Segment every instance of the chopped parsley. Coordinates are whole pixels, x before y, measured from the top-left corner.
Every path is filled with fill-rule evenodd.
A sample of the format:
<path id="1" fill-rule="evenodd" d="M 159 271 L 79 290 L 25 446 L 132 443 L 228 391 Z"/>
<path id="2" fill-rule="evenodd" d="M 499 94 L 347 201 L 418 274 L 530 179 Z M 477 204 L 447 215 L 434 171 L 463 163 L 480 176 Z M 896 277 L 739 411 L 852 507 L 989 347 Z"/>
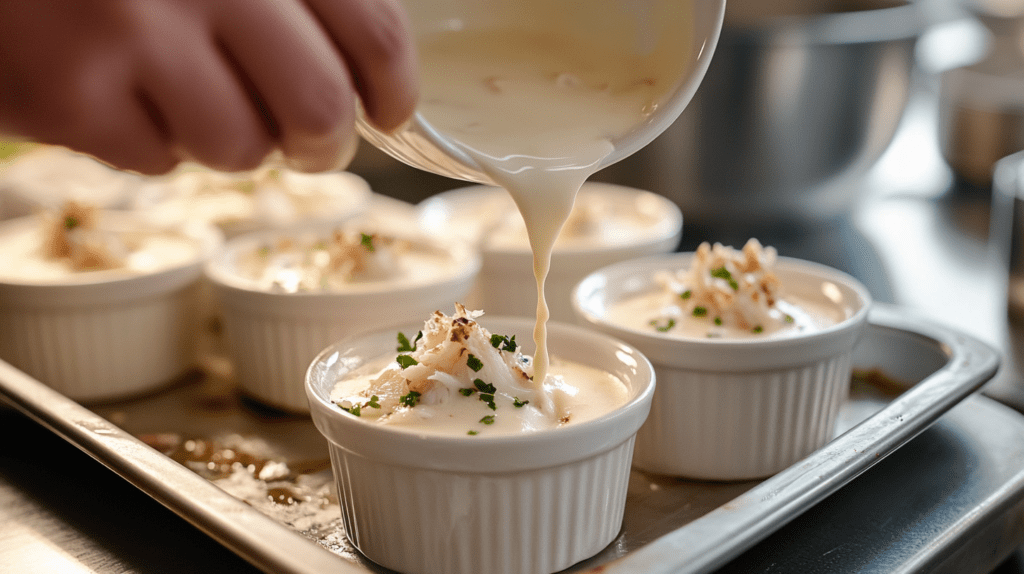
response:
<path id="1" fill-rule="evenodd" d="M 475 388 L 482 393 L 495 394 L 497 388 L 490 384 L 485 382 L 481 379 L 478 378 L 473 381 Z"/>
<path id="2" fill-rule="evenodd" d="M 523 401 L 519 399 L 517 398 L 519 397 L 514 397 L 513 404 L 516 408 L 520 408 L 528 404 L 529 404 L 529 400 Z"/>
<path id="3" fill-rule="evenodd" d="M 722 321 L 721 317 L 715 317 L 714 322 L 715 325 L 720 326 L 723 324 L 723 319 Z"/>
<path id="4" fill-rule="evenodd" d="M 496 388 L 491 384 L 485 382 L 479 378 L 474 380 L 474 384 L 479 393 L 479 399 L 487 405 L 492 410 L 496 410 L 495 398 Z"/>
<path id="5" fill-rule="evenodd" d="M 361 233 L 361 239 L 360 244 L 369 252 L 375 252 L 375 247 L 373 244 L 373 235 Z"/>
<path id="6" fill-rule="evenodd" d="M 692 290 L 688 289 L 680 294 L 680 298 L 686 300 L 684 299 L 689 299 L 692 295 Z"/>
<path id="7" fill-rule="evenodd" d="M 706 307 L 700 306 L 695 306 L 691 314 L 695 317 L 703 317 L 707 315 L 708 311 Z"/>
<path id="8" fill-rule="evenodd" d="M 712 277 L 720 278 L 726 280 L 730 286 L 734 290 L 738 290 L 739 286 L 737 281 L 733 278 L 730 272 L 723 266 L 712 270 L 710 273 Z"/>
<path id="9" fill-rule="evenodd" d="M 518 345 L 515 340 L 515 335 L 510 337 L 496 334 L 492 334 L 490 341 L 493 347 L 502 351 L 515 352 L 518 347 Z"/>
<path id="10" fill-rule="evenodd" d="M 410 407 L 415 407 L 418 403 L 422 394 L 418 392 L 410 390 L 408 394 L 404 395 L 399 398 L 399 401 L 402 405 Z"/>
<path id="11" fill-rule="evenodd" d="M 469 354 L 466 362 L 467 366 L 475 372 L 479 372 L 483 367 L 482 361 L 473 354 Z"/>
<path id="12" fill-rule="evenodd" d="M 380 409 L 379 398 L 377 395 L 373 395 L 368 402 L 360 404 L 355 404 L 350 407 L 346 407 L 339 405 L 341 409 L 355 416 L 361 416 L 361 410 L 368 407 L 373 408 Z"/>
<path id="13" fill-rule="evenodd" d="M 419 364 L 417 360 L 412 357 L 408 355 L 398 355 L 396 360 L 402 369 L 408 368 L 408 367 Z"/>
<path id="14" fill-rule="evenodd" d="M 470 388 L 461 388 L 463 389 L 459 389 L 460 394 L 467 397 L 472 395 L 472 394 L 476 392 L 476 389 Z"/>
<path id="15" fill-rule="evenodd" d="M 758 325 L 754 327 L 753 326 L 752 332 L 755 333 L 760 333 L 764 331 L 763 326 L 759 325 Z"/>
<path id="16" fill-rule="evenodd" d="M 399 352 L 409 352 L 414 351 L 418 342 L 423 337 L 422 331 L 419 331 L 415 339 L 411 343 L 405 334 L 398 331 L 397 338 L 399 345 L 396 350 Z"/>
<path id="17" fill-rule="evenodd" d="M 67 216 L 64 220 L 64 225 L 66 229 L 70 230 L 78 227 L 80 223 L 78 219 L 72 216 Z"/>
<path id="18" fill-rule="evenodd" d="M 785 313 L 784 317 L 784 321 L 791 324 L 795 322 L 795 320 L 793 316 Z"/>
<path id="19" fill-rule="evenodd" d="M 479 422 L 482 423 L 486 425 L 490 425 L 494 424 L 495 420 L 495 415 L 489 415 L 482 417 Z"/>
<path id="20" fill-rule="evenodd" d="M 649 323 L 659 332 L 666 332 L 673 328 L 676 324 L 676 320 L 672 318 L 668 318 L 665 324 L 659 326 L 658 320 L 653 320 Z"/>
<path id="21" fill-rule="evenodd" d="M 471 436 L 474 436 L 479 434 L 478 431 L 474 430 L 471 430 L 467 431 L 467 434 Z"/>

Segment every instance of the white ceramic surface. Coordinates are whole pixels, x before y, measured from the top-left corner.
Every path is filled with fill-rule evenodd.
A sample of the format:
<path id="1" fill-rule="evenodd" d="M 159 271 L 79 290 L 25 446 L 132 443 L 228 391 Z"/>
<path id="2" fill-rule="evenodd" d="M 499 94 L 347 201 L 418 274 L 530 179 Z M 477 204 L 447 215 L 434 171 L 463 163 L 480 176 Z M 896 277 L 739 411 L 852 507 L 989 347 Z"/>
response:
<path id="1" fill-rule="evenodd" d="M 223 252 L 207 265 L 206 277 L 213 283 L 226 336 L 228 352 L 239 384 L 243 392 L 270 406 L 297 413 L 309 412 L 302 377 L 311 360 L 329 344 L 354 333 L 405 323 L 412 317 L 426 317 L 435 310 L 451 308 L 454 302 L 464 300 L 479 270 L 479 255 L 464 245 L 421 236 L 412 231 L 387 230 L 396 237 L 414 238 L 450 255 L 453 263 L 449 272 L 428 282 L 413 283 L 400 280 L 385 286 L 354 286 L 349 290 L 288 293 L 263 290 L 240 278 L 234 270 L 235 261 L 240 254 L 274 242 L 276 238 L 295 236 L 296 232 L 316 230 L 326 238 L 336 226 L 319 226 L 249 233 L 229 240 Z M 354 225 L 354 229 L 367 230 L 379 228 Z"/>
<path id="2" fill-rule="evenodd" d="M 612 541 L 621 529 L 634 435 L 647 416 L 655 384 L 650 363 L 634 349 L 602 334 L 561 323 L 549 324 L 551 354 L 612 372 L 628 385 L 631 394 L 627 404 L 599 418 L 562 428 L 514 436 L 437 436 L 369 423 L 346 413 L 330 402 L 330 390 L 338 379 L 364 361 L 395 350 L 395 331 L 415 332 L 421 323 L 344 340 L 326 349 L 312 362 L 305 380 L 314 424 L 328 439 L 345 528 L 353 544 L 370 559 L 386 567 L 410 574 L 431 573 L 458 574 L 543 574 L 561 570 L 600 551 Z M 489 330 L 529 340 L 533 324 L 532 320 L 483 316 L 479 322 Z"/>
<path id="3" fill-rule="evenodd" d="M 581 322 L 636 346 L 654 365 L 659 382 L 650 418 L 638 434 L 633 463 L 639 468 L 655 473 L 713 480 L 742 480 L 766 477 L 791 465 L 831 440 L 839 405 L 848 393 L 852 351 L 865 325 L 871 300 L 866 288 L 851 276 L 818 264 L 780 257 L 775 268 L 785 294 L 843 309 L 846 319 L 828 328 L 775 338 L 751 339 L 679 339 L 617 325 L 607 319 L 608 308 L 617 301 L 659 288 L 652 277 L 657 270 L 689 269 L 692 253 L 651 257 L 617 264 L 597 271 L 582 281 L 574 291 L 574 308 Z"/>
<path id="4" fill-rule="evenodd" d="M 185 234 L 194 238 L 199 247 L 197 256 L 187 264 L 148 274 L 128 275 L 116 270 L 81 273 L 62 282 L 43 283 L 0 281 L 0 357 L 72 399 L 83 403 L 124 398 L 153 390 L 172 381 L 193 367 L 201 319 L 199 289 L 203 264 L 224 241 L 220 232 L 208 225 L 193 223 L 182 228 Z M 36 225 L 35 216 L 10 220 L 0 225 L 0 231 L 13 226 Z M 103 217 L 127 219 L 131 216 L 107 212 Z"/>
<path id="5" fill-rule="evenodd" d="M 536 315 L 537 296 L 531 251 L 527 240 L 517 245 L 494 245 L 487 242 L 486 235 L 504 217 L 515 212 L 515 205 L 503 189 L 485 186 L 469 186 L 440 193 L 421 202 L 417 207 L 420 224 L 428 232 L 453 236 L 480 246 L 483 262 L 481 272 L 466 303 L 469 309 L 482 309 L 493 314 L 531 317 Z M 623 234 L 598 242 L 557 241 L 552 254 L 551 268 L 546 283 L 546 296 L 552 320 L 574 321 L 571 299 L 574 286 L 591 272 L 616 262 L 675 250 L 682 232 L 683 216 L 674 203 L 655 193 L 612 184 L 586 182 L 577 197 L 577 206 L 585 204 L 589 198 L 599 199 L 619 214 L 640 214 L 653 220 L 641 233 Z M 495 206 L 504 210 L 495 213 Z"/>

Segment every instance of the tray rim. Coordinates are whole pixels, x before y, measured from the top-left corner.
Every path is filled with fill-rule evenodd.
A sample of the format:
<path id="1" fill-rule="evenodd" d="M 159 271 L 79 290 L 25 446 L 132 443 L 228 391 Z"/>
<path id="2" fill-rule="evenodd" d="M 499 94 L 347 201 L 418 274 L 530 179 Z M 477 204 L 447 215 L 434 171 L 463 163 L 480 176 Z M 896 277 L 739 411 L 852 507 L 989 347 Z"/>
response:
<path id="1" fill-rule="evenodd" d="M 705 573 L 724 564 L 847 483 L 929 427 L 948 410 L 979 389 L 997 371 L 1001 357 L 991 346 L 967 334 L 911 314 L 906 308 L 876 303 L 869 314 L 869 325 L 919 335 L 937 343 L 948 357 L 945 365 L 906 391 L 878 412 L 804 459 L 713 511 L 620 558 L 587 570 L 592 572 Z M 0 398 L 68 441 L 238 555 L 264 571 L 301 574 L 332 572 L 365 574 L 368 570 L 340 557 L 238 499 L 83 406 L 0 360 Z"/>

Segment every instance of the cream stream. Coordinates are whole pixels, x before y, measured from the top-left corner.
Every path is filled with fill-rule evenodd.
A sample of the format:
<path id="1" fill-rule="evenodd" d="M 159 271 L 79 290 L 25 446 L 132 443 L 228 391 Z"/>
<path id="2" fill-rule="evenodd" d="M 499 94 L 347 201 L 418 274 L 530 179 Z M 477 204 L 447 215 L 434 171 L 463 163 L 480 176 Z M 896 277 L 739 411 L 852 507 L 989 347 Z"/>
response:
<path id="1" fill-rule="evenodd" d="M 422 39 L 419 45 L 422 75 L 420 115 L 475 161 L 494 182 L 508 190 L 520 210 L 525 221 L 533 254 L 538 299 L 535 331 L 534 380 L 540 385 L 548 372 L 546 325 L 549 314 L 544 293 L 553 245 L 571 211 L 578 189 L 614 150 L 614 140 L 643 125 L 688 70 L 685 39 L 672 39 L 673 47 L 655 52 L 622 48 L 637 40 L 636 31 L 624 25 L 617 35 L 566 38 L 554 18 L 549 29 L 501 29 L 444 31 Z"/>

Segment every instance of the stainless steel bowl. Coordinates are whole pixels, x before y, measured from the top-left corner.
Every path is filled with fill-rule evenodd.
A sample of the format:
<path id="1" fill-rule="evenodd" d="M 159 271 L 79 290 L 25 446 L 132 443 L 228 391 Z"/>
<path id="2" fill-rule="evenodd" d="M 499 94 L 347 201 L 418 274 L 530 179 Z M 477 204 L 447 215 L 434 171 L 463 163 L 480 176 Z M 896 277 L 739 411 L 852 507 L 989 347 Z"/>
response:
<path id="1" fill-rule="evenodd" d="M 916 2 L 885 0 L 728 0 L 725 25 L 709 69 L 693 101 L 669 130 L 637 154 L 598 174 L 598 178 L 659 192 L 678 202 L 689 222 L 714 225 L 761 224 L 790 221 L 819 222 L 847 213 L 856 198 L 849 184 L 864 173 L 888 145 L 904 110 L 908 95 L 916 41 L 924 26 L 924 15 Z"/>

